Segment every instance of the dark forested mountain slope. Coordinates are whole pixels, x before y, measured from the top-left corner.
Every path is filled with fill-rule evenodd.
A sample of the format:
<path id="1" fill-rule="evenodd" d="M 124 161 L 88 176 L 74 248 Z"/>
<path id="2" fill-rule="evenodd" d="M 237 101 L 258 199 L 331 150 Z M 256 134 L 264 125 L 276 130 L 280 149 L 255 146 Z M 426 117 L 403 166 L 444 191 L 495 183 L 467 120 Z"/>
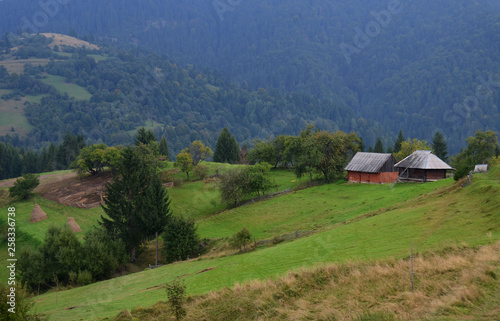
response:
<path id="1" fill-rule="evenodd" d="M 94 51 L 61 46 L 65 52 L 53 51 L 49 48 L 53 39 L 39 35 L 11 40 L 10 44 L 0 43 L 0 89 L 7 93 L 1 96 L 0 102 L 9 103 L 29 98 L 24 104 L 24 111 L 29 122 L 33 128 L 24 140 L 29 146 L 61 140 L 66 132 L 83 135 L 95 142 L 102 141 L 108 144 L 125 144 L 131 142 L 137 128 L 147 125 L 153 129 L 158 137 L 165 135 L 173 152 L 178 152 L 195 140 L 200 140 L 213 147 L 222 127 L 228 127 L 241 143 L 258 137 L 265 138 L 281 134 L 296 134 L 313 120 L 319 127 L 331 130 L 350 129 L 352 120 L 356 118 L 353 111 L 337 104 L 331 99 L 320 99 L 304 94 L 291 94 L 262 89 L 249 91 L 236 87 L 210 72 L 200 72 L 193 68 L 182 68 L 156 55 L 137 50 L 129 52 L 106 46 Z M 23 73 L 10 72 L 3 66 L 3 62 L 15 62 L 22 58 L 46 58 L 46 64 L 26 63 Z M 70 94 L 63 92 L 71 85 Z"/>
<path id="2" fill-rule="evenodd" d="M 241 87 L 255 90 L 260 87 L 307 93 L 322 98 L 332 98 L 338 105 L 347 107 L 357 114 L 349 126 L 361 133 L 371 146 L 379 134 L 387 143 L 401 127 L 407 135 L 427 139 L 438 129 L 446 134 L 450 148 L 454 152 L 460 148 L 460 144 L 477 129 L 500 129 L 500 123 L 500 75 L 500 0 L 424 0 L 420 1 L 400 0 L 313 0 L 239 1 L 217 0 L 211 1 L 133 0 L 73 0 L 53 8 L 51 17 L 32 25 L 31 29 L 77 34 L 81 37 L 104 37 L 115 38 L 128 44 L 149 48 L 166 55 L 184 67 L 190 64 L 217 70 Z M 0 32 L 6 32 L 27 26 L 45 10 L 34 0 L 5 0 L 0 3 Z M 475 90 L 490 78 L 489 85 Z M 378 126 L 367 125 L 372 119 Z M 463 106 L 464 99 L 469 106 Z"/>

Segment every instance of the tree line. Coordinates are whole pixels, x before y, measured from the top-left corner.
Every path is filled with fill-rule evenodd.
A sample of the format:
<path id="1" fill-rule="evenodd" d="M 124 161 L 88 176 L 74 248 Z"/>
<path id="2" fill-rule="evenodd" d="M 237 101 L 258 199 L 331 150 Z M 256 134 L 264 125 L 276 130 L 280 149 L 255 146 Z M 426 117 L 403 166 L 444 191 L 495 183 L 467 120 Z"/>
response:
<path id="1" fill-rule="evenodd" d="M 68 169 L 70 165 L 79 154 L 81 149 L 86 146 L 86 142 L 82 134 L 76 135 L 67 133 L 60 144 L 52 143 L 44 147 L 39 150 L 14 147 L 12 144 L 8 143 L 7 144 L 0 142 L 0 179 L 6 179 L 20 176 L 29 173 L 40 173 Z"/>

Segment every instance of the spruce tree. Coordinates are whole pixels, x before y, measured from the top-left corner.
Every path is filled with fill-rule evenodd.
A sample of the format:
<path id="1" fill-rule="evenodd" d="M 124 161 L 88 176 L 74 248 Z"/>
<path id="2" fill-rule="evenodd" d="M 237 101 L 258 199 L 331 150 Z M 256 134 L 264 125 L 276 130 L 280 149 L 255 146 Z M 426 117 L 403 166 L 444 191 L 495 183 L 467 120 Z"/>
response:
<path id="1" fill-rule="evenodd" d="M 214 153 L 213 160 L 214 162 L 236 164 L 239 160 L 239 147 L 235 137 L 231 135 L 228 129 L 224 128 L 221 132 L 216 144 L 216 148 Z"/>
<path id="2" fill-rule="evenodd" d="M 146 241 L 152 239 L 157 231 L 161 233 L 171 214 L 169 208 L 169 199 L 166 191 L 163 187 L 155 170 L 152 153 L 146 154 L 144 147 L 138 150 L 128 147 L 122 151 L 122 159 L 118 167 L 115 179 L 110 183 L 106 183 L 106 195 L 104 202 L 103 209 L 108 217 L 101 216 L 101 223 L 113 237 L 121 239 L 130 253 L 131 261 L 134 262 L 136 249 Z"/>
<path id="3" fill-rule="evenodd" d="M 447 160 L 447 153 L 448 155 L 447 149 L 447 145 L 443 134 L 439 131 L 437 131 L 433 137 L 431 145 L 432 147 L 432 152 L 441 159 L 446 162 Z"/>
<path id="4" fill-rule="evenodd" d="M 405 140 L 402 130 L 400 130 L 394 145 L 393 152 L 394 153 L 398 153 L 401 149 L 401 145 Z"/>
<path id="5" fill-rule="evenodd" d="M 378 137 L 378 138 L 375 145 L 374 150 L 375 153 L 384 153 L 384 149 L 382 141 L 380 137 Z"/>
<path id="6" fill-rule="evenodd" d="M 363 140 L 363 137 L 361 136 L 358 137 L 360 138 L 359 145 L 359 150 L 360 152 L 364 152 L 366 148 L 365 144 Z"/>
<path id="7" fill-rule="evenodd" d="M 152 130 L 146 130 L 144 127 L 139 129 L 136 136 L 134 140 L 135 145 L 137 146 L 141 144 L 147 145 L 151 142 L 153 141 L 157 141 L 155 136 Z"/>
<path id="8" fill-rule="evenodd" d="M 163 135 L 162 137 L 159 146 L 159 153 L 161 156 L 165 156 L 166 160 L 169 161 L 170 161 L 170 158 L 168 148 L 165 137 Z"/>

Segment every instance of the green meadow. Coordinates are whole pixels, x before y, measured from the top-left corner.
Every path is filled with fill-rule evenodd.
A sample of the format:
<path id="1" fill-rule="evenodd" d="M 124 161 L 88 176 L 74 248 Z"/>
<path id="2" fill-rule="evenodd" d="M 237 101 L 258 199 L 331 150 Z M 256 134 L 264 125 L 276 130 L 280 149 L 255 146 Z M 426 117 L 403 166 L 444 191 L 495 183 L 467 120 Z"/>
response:
<path id="1" fill-rule="evenodd" d="M 217 202 L 217 191 L 212 188 L 213 183 L 193 182 L 169 190 L 175 212 L 198 218 L 200 237 L 220 238 L 229 236 L 245 226 L 259 239 L 299 230 L 316 230 L 312 235 L 271 246 L 263 245 L 250 252 L 209 259 L 203 257 L 125 276 L 83 287 L 40 295 L 35 306 L 37 311 L 49 315 L 51 320 L 89 320 L 114 317 L 122 310 L 149 306 L 166 298 L 163 284 L 177 277 L 183 278 L 189 294 L 201 294 L 255 279 L 274 278 L 285 275 L 288 271 L 332 262 L 339 263 L 351 261 L 373 262 L 380 259 L 409 257 L 412 242 L 416 254 L 458 245 L 480 246 L 500 240 L 500 169 L 495 167 L 489 174 L 476 175 L 472 185 L 462 188 L 450 179 L 428 184 L 399 184 L 390 190 L 388 185 L 354 184 L 332 184 L 314 187 L 222 212 L 216 215 L 211 214 L 216 209 L 213 201 Z M 101 209 L 81 210 L 70 208 L 38 198 L 36 199 L 50 217 L 41 225 L 27 223 L 34 201 L 16 204 L 18 227 L 21 234 L 19 242 L 34 245 L 41 241 L 48 224 L 64 224 L 68 216 L 74 216 L 84 231 L 92 227 L 101 213 Z M 280 171 L 272 173 L 281 177 L 275 180 L 296 185 L 296 180 L 291 172 Z M 0 247 L 5 254 L 5 242 Z"/>
<path id="2" fill-rule="evenodd" d="M 89 100 L 92 96 L 86 89 L 75 84 L 66 82 L 65 78 L 60 76 L 50 75 L 46 75 L 46 77 L 40 80 L 47 84 L 54 86 L 59 92 L 68 94 L 69 97 L 72 97 L 78 100 Z"/>

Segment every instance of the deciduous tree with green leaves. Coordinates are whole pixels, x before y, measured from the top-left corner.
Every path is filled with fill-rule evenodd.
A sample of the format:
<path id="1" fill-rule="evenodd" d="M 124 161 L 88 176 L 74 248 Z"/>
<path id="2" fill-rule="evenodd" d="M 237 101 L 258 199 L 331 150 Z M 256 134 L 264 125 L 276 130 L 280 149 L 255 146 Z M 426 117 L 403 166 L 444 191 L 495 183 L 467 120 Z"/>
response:
<path id="1" fill-rule="evenodd" d="M 24 200 L 32 196 L 34 190 L 40 183 L 38 176 L 31 174 L 26 174 L 14 182 L 14 186 L 9 188 L 10 197 L 13 197 L 19 200 Z"/>
<path id="2" fill-rule="evenodd" d="M 394 154 L 394 156 L 398 162 L 399 161 L 410 155 L 417 150 L 431 150 L 431 148 L 427 143 L 425 140 L 419 140 L 415 138 L 413 140 L 409 138 L 406 141 L 402 142 L 400 151 Z"/>
<path id="3" fill-rule="evenodd" d="M 452 166 L 456 169 L 454 179 L 457 180 L 465 176 L 478 164 L 487 164 L 493 156 L 495 156 L 499 148 L 497 133 L 490 130 L 484 131 L 478 130 L 475 135 L 467 139 L 467 147 L 454 157 L 452 159 Z"/>
<path id="4" fill-rule="evenodd" d="M 175 166 L 180 168 L 182 172 L 185 172 L 187 176 L 188 181 L 189 179 L 189 173 L 193 168 L 193 160 L 191 154 L 187 152 L 182 152 L 177 155 L 176 159 Z"/>
<path id="5" fill-rule="evenodd" d="M 194 141 L 185 149 L 182 151 L 191 154 L 194 166 L 198 165 L 200 162 L 205 160 L 209 157 L 212 156 L 212 151 L 210 147 L 206 146 L 200 141 L 196 140 L 198 141 Z"/>

